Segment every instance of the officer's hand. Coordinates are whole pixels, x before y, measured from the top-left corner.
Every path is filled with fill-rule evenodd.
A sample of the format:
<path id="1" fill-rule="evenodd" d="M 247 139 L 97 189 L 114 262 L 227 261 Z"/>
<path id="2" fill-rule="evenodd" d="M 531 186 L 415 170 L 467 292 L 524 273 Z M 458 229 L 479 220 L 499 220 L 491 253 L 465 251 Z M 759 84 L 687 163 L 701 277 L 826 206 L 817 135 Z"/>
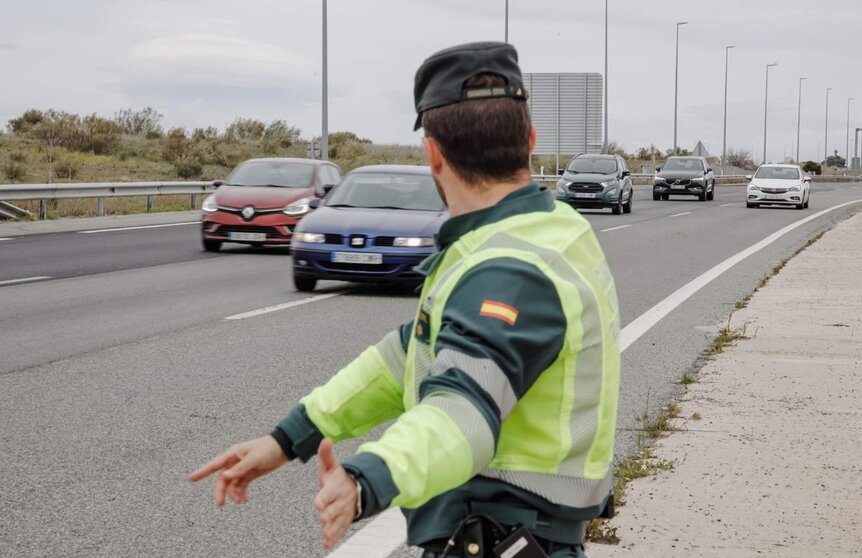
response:
<path id="1" fill-rule="evenodd" d="M 338 542 L 348 529 L 353 521 L 357 506 L 357 493 L 354 481 L 339 464 L 332 451 L 333 445 L 331 439 L 327 438 L 321 442 L 318 452 L 320 459 L 320 467 L 318 478 L 320 490 L 314 501 L 315 510 L 319 513 L 321 523 L 324 527 L 323 536 L 324 547 L 330 549 Z"/>
<path id="2" fill-rule="evenodd" d="M 272 436 L 267 436 L 234 445 L 227 451 L 218 456 L 196 471 L 189 475 L 188 480 L 193 482 L 198 481 L 216 472 L 220 472 L 216 480 L 215 491 L 216 504 L 220 507 L 224 505 L 226 493 L 237 504 L 248 502 L 247 487 L 254 480 L 273 471 L 288 461 L 280 446 Z"/>

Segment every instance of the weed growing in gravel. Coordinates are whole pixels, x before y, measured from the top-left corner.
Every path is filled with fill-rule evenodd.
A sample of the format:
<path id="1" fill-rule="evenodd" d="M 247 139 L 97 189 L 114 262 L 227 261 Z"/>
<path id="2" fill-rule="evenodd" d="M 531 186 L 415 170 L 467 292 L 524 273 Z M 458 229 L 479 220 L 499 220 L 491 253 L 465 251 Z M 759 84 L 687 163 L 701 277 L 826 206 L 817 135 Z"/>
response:
<path id="1" fill-rule="evenodd" d="M 685 371 L 679 381 L 677 383 L 680 385 L 686 386 L 698 382 L 695 376 L 687 371 Z"/>
<path id="2" fill-rule="evenodd" d="M 708 350 L 710 355 L 714 355 L 722 353 L 726 347 L 731 345 L 739 340 L 748 338 L 746 334 L 747 330 L 747 323 L 743 324 L 741 328 L 732 328 L 730 324 L 733 315 L 729 316 L 727 325 L 721 329 L 716 337 L 712 342 Z"/>

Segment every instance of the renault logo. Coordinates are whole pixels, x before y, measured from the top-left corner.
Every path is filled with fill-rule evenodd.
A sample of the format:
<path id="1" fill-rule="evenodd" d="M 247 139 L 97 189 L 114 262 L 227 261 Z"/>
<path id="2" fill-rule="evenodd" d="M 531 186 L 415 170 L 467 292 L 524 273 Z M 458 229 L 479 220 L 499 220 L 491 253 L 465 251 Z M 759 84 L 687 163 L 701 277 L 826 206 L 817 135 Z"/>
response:
<path id="1" fill-rule="evenodd" d="M 241 213 L 242 217 L 246 220 L 250 220 L 254 215 L 255 211 L 254 207 L 250 206 L 247 206 L 242 209 Z"/>

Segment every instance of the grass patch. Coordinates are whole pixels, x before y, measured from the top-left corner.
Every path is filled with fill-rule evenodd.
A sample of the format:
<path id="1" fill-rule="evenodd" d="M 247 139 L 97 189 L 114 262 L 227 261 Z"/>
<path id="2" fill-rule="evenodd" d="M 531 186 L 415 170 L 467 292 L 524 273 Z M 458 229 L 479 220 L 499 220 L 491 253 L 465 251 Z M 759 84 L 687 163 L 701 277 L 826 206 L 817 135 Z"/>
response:
<path id="1" fill-rule="evenodd" d="M 747 339 L 747 323 L 738 328 L 732 328 L 730 324 L 732 313 L 728 320 L 727 325 L 721 329 L 716 337 L 712 342 L 708 350 L 709 355 L 714 355 L 722 353 L 726 347 L 733 345 L 737 340 Z"/>
<path id="2" fill-rule="evenodd" d="M 691 416 L 691 420 L 696 421 L 702 420 L 702 416 L 698 412 L 694 412 Z"/>
<path id="3" fill-rule="evenodd" d="M 692 374 L 687 371 L 683 373 L 682 377 L 676 382 L 680 385 L 686 386 L 697 382 L 696 376 Z"/>

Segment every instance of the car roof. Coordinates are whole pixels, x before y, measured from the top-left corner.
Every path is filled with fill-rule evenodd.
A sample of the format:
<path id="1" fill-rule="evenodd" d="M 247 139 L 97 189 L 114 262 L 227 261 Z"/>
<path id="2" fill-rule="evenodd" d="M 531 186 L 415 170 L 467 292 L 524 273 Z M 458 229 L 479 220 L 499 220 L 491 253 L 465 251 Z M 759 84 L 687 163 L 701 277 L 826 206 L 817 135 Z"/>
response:
<path id="1" fill-rule="evenodd" d="M 609 154 L 590 154 L 587 153 L 583 154 L 579 154 L 574 158 L 587 157 L 605 159 L 614 159 L 618 156 L 617 155 Z"/>
<path id="2" fill-rule="evenodd" d="M 269 158 L 259 158 L 249 159 L 243 162 L 248 163 L 270 162 L 287 163 L 302 164 L 318 166 L 324 164 L 335 164 L 328 161 L 313 159 L 299 158 L 277 157 L 271 157 Z"/>
<path id="3" fill-rule="evenodd" d="M 775 164 L 770 163 L 766 164 L 762 164 L 759 168 L 765 167 L 780 168 L 792 168 L 796 169 L 800 168 L 799 165 L 795 164 Z"/>
<path id="4" fill-rule="evenodd" d="M 696 156 L 690 155 L 688 156 L 669 156 L 668 159 L 702 159 L 704 158 L 700 156 Z"/>
<path id="5" fill-rule="evenodd" d="M 406 174 L 429 175 L 431 174 L 429 166 L 413 165 L 392 165 L 380 164 L 378 165 L 370 165 L 356 168 L 349 172 L 350 174 L 359 173 L 393 173 Z"/>

